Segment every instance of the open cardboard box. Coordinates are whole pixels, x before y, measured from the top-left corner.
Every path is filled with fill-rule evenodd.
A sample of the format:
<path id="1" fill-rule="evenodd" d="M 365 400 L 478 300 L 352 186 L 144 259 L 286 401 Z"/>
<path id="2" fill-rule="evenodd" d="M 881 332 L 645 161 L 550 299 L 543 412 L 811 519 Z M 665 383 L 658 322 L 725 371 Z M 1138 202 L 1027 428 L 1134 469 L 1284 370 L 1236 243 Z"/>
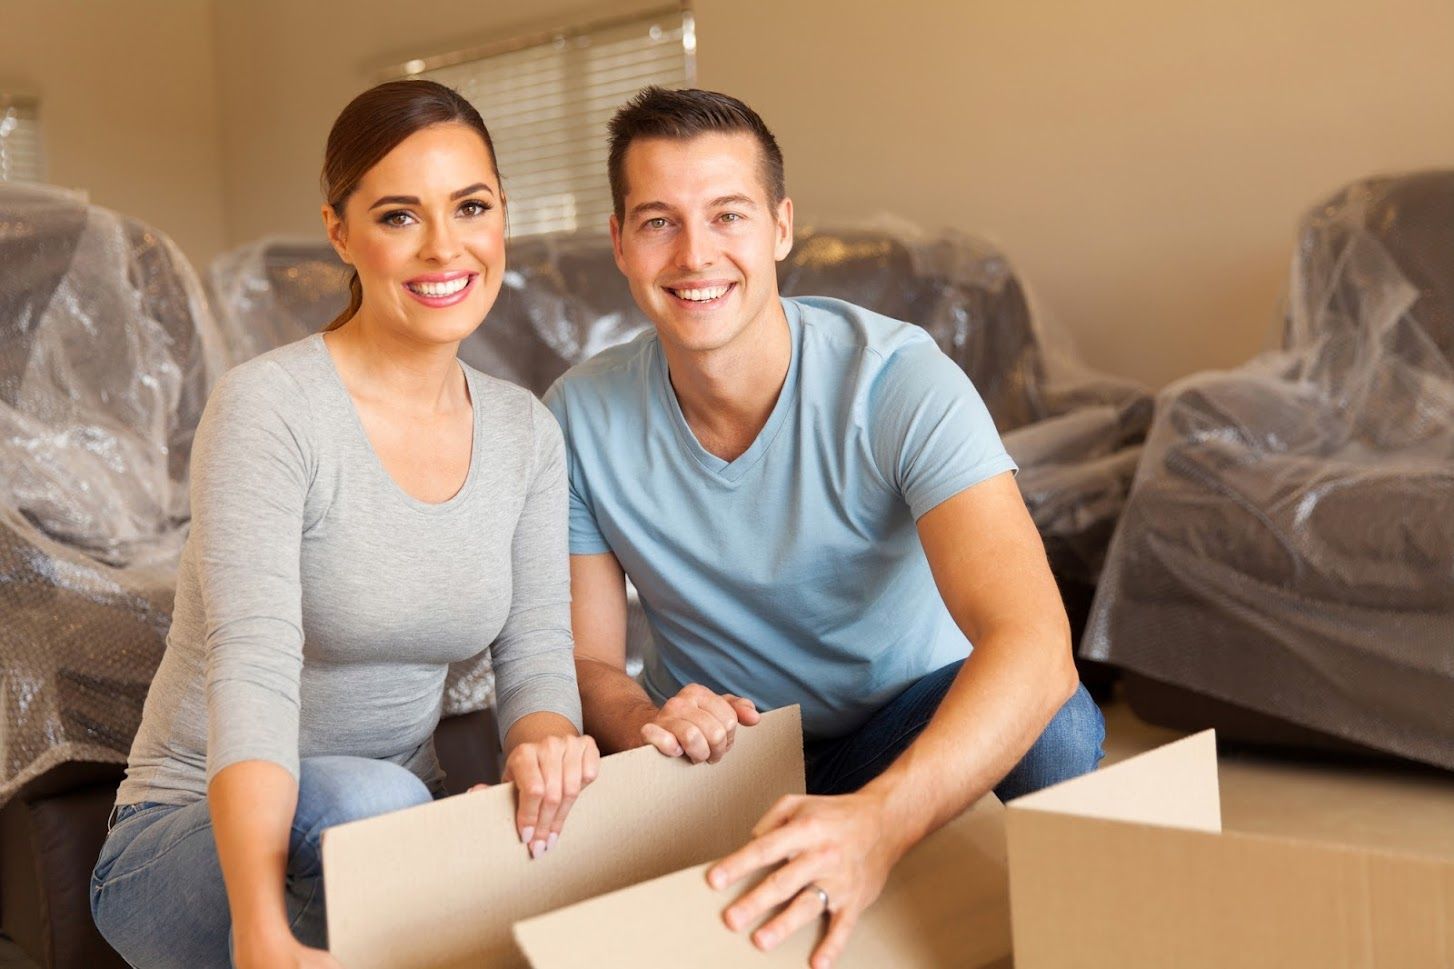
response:
<path id="1" fill-rule="evenodd" d="M 1286 835 L 1222 829 L 1215 734 L 1205 731 L 1088 775 L 1013 801 L 1006 811 L 1016 968 L 1158 969 L 1338 967 L 1342 969 L 1454 969 L 1454 857 L 1437 847 L 1446 833 L 1428 831 L 1429 852 L 1298 836 L 1304 826 L 1290 809 Z"/>
<path id="2" fill-rule="evenodd" d="M 752 827 L 779 797 L 804 791 L 801 725 L 795 707 L 768 713 L 755 727 L 739 729 L 733 750 L 717 765 L 691 765 L 645 747 L 604 758 L 599 776 L 574 805 L 557 849 L 534 861 L 515 835 L 513 786 L 496 787 L 329 829 L 322 840 L 331 951 L 347 969 L 455 969 L 459 967 L 673 967 L 804 966 L 819 935 L 805 929 L 771 953 L 761 953 L 723 925 L 719 912 L 748 885 L 718 894 L 705 884 L 704 867 L 745 843 Z M 865 913 L 837 969 L 1008 966 L 1010 927 L 1002 807 L 990 796 L 920 845 L 898 865 L 878 902 Z"/>

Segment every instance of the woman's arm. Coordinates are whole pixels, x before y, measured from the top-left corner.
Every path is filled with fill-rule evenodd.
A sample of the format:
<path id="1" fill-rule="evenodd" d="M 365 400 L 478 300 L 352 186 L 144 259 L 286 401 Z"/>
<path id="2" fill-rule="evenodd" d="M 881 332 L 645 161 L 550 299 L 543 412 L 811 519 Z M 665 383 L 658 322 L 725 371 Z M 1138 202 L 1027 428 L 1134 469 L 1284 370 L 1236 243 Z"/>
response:
<path id="1" fill-rule="evenodd" d="M 532 462 L 525 500 L 512 540 L 512 599 L 507 620 L 491 648 L 496 676 L 497 708 L 507 756 L 504 779 L 515 782 L 518 790 L 517 830 L 535 857 L 553 847 L 574 800 L 596 775 L 600 758 L 593 739 L 580 736 L 581 710 L 574 665 L 570 618 L 570 585 L 566 538 L 567 498 L 563 444 L 559 427 L 544 406 L 531 400 Z"/>
<path id="2" fill-rule="evenodd" d="M 300 388 L 276 365 L 246 365 L 228 374 L 215 390 L 199 425 L 192 457 L 192 546 L 205 626 L 208 804 L 232 918 L 237 966 L 337 966 L 324 952 L 301 947 L 290 932 L 284 899 L 290 830 L 297 799 L 299 693 L 302 657 L 300 553 L 311 458 L 308 450 L 310 415 Z"/>
<path id="3" fill-rule="evenodd" d="M 292 775 L 278 764 L 257 760 L 235 763 L 216 774 L 208 788 L 209 807 L 232 919 L 235 965 L 240 969 L 291 967 L 338 969 L 338 963 L 325 952 L 304 947 L 292 935 L 285 910 L 284 886 L 291 827 L 299 788 Z"/>

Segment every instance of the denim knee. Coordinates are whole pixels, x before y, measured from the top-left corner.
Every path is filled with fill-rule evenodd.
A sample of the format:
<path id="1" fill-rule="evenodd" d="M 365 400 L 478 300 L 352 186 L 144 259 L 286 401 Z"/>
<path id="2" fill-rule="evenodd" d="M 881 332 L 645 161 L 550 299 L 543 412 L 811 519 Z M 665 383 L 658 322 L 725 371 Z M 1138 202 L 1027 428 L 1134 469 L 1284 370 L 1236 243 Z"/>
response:
<path id="1" fill-rule="evenodd" d="M 304 758 L 300 766 L 298 803 L 294 826 L 304 826 L 320 833 L 325 828 L 387 813 L 430 802 L 432 797 L 426 785 L 408 769 L 389 762 L 361 757 L 337 756 Z"/>
<path id="2" fill-rule="evenodd" d="M 996 788 L 997 795 L 1003 802 L 1093 771 L 1103 757 L 1104 721 L 1101 712 L 1082 684 L 1055 716 L 1021 761 Z"/>

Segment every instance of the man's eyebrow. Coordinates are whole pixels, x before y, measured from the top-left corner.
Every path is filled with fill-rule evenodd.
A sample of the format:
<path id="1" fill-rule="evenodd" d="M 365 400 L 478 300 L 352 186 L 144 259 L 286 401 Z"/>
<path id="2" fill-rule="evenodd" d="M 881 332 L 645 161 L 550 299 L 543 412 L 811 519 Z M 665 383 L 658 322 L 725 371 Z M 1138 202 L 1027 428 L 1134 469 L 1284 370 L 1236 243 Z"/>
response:
<path id="1" fill-rule="evenodd" d="M 644 202 L 632 207 L 630 214 L 633 218 L 648 212 L 669 212 L 673 211 L 671 206 L 664 202 L 657 201 Z"/>
<path id="2" fill-rule="evenodd" d="M 740 194 L 733 194 L 714 199 L 709 203 L 709 207 L 713 208 L 732 205 L 733 206 L 754 207 L 756 204 L 755 200 L 748 196 Z"/>
<path id="3" fill-rule="evenodd" d="M 756 201 L 749 196 L 741 194 L 730 194 L 712 199 L 708 204 L 707 208 L 717 208 L 725 206 L 756 207 Z M 649 212 L 670 212 L 674 209 L 663 201 L 650 201 L 636 205 L 631 209 L 630 214 L 633 218 Z"/>
<path id="4" fill-rule="evenodd" d="M 384 205 L 421 205 L 419 197 L 414 196 L 407 196 L 395 195 L 381 197 L 370 206 L 369 211 Z M 451 200 L 456 200 L 465 196 L 481 192 L 494 195 L 493 190 L 487 183 L 479 182 L 453 192 L 450 196 Z"/>

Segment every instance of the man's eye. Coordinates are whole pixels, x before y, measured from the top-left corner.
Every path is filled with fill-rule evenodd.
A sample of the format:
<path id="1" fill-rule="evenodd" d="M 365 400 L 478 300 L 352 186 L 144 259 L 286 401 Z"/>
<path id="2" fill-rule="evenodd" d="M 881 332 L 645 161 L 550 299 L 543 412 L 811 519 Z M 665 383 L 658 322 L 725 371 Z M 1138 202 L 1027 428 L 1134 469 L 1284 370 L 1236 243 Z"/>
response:
<path id="1" fill-rule="evenodd" d="M 460 213 L 469 217 L 475 217 L 486 214 L 492 207 L 487 204 L 477 200 L 470 200 L 461 204 L 460 209 Z"/>
<path id="2" fill-rule="evenodd" d="M 731 212 L 721 214 L 720 219 L 725 222 L 737 222 L 742 220 L 742 215 L 732 212 Z"/>
<path id="3" fill-rule="evenodd" d="M 378 220 L 383 224 L 393 227 L 402 227 L 408 224 L 412 221 L 412 215 L 406 211 L 400 210 L 397 210 L 386 213 Z"/>
<path id="4" fill-rule="evenodd" d="M 664 228 L 667 224 L 667 219 L 660 217 L 649 219 L 644 223 L 643 227 L 649 229 L 657 229 Z"/>

